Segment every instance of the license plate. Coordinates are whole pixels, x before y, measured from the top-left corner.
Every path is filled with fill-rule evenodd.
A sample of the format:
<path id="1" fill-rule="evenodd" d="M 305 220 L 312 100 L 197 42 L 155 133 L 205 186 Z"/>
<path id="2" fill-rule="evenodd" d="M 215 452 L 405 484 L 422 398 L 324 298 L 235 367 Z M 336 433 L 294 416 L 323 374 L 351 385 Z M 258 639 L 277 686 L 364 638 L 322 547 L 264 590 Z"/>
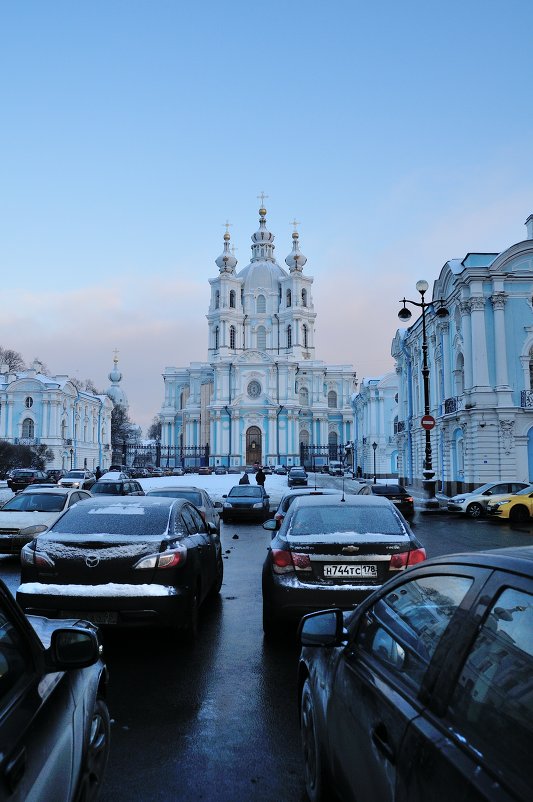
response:
<path id="1" fill-rule="evenodd" d="M 60 611 L 60 617 L 71 618 L 78 618 L 86 620 L 94 624 L 116 624 L 118 619 L 118 614 L 115 612 L 101 611 Z"/>
<path id="2" fill-rule="evenodd" d="M 331 578 L 331 577 L 350 578 L 377 578 L 378 574 L 377 569 L 377 565 L 373 564 L 339 564 L 335 565 L 328 565 L 324 566 L 324 577 Z"/>

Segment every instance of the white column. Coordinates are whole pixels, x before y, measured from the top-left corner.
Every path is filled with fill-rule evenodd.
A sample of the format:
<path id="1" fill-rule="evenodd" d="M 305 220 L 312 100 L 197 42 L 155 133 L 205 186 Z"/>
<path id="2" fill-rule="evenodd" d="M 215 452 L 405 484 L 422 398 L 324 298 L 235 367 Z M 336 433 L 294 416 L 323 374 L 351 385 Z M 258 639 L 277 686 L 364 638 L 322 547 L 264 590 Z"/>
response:
<path id="1" fill-rule="evenodd" d="M 452 384 L 451 379 L 450 356 L 449 331 L 449 323 L 447 322 L 439 325 L 439 332 L 441 336 L 442 348 L 442 360 L 444 383 L 444 399 L 452 397 Z"/>
<path id="2" fill-rule="evenodd" d="M 508 387 L 508 371 L 506 349 L 505 322 L 505 315 L 504 310 L 507 294 L 502 292 L 497 292 L 492 295 L 491 299 L 494 311 L 494 330 L 495 352 L 495 364 L 496 388 Z"/>
<path id="3" fill-rule="evenodd" d="M 468 301 L 461 301 L 460 308 L 462 319 L 461 327 L 463 332 L 464 352 L 464 389 L 470 389 L 473 385 L 472 345 L 471 321 L 470 312 L 470 305 Z"/>
<path id="4" fill-rule="evenodd" d="M 471 341 L 472 363 L 472 373 L 473 387 L 489 387 L 487 353 L 487 345 L 485 319 L 485 299 L 480 296 L 475 296 L 470 299 L 471 319 Z"/>

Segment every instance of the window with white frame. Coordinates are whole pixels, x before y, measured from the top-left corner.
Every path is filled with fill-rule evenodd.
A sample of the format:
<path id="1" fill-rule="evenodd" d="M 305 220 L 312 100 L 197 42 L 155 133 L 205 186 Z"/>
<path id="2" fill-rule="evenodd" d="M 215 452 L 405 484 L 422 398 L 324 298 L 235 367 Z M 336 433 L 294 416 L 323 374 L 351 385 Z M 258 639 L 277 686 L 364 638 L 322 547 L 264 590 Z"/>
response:
<path id="1" fill-rule="evenodd" d="M 257 297 L 256 304 L 256 311 L 259 313 L 265 313 L 266 311 L 266 300 L 264 295 L 260 295 Z"/>
<path id="2" fill-rule="evenodd" d="M 286 307 L 291 307 L 292 305 L 292 297 L 291 290 L 289 289 L 287 289 L 286 294 Z"/>
<path id="3" fill-rule="evenodd" d="M 214 345 L 215 351 L 219 349 L 219 326 L 215 327 L 214 336 Z"/>
<path id="4" fill-rule="evenodd" d="M 234 326 L 230 326 L 230 348 L 234 350 L 236 347 L 236 330 Z"/>
<path id="5" fill-rule="evenodd" d="M 220 292 L 218 289 L 215 294 L 215 307 L 217 310 L 220 306 Z"/>
<path id="6" fill-rule="evenodd" d="M 301 292 L 302 305 L 303 307 L 307 307 L 307 291 L 304 287 Z"/>
<path id="7" fill-rule="evenodd" d="M 292 346 L 292 327 L 289 325 L 286 332 L 287 336 L 287 347 L 289 350 Z"/>
<path id="8" fill-rule="evenodd" d="M 257 341 L 257 346 L 258 350 L 262 351 L 266 351 L 266 330 L 264 326 L 259 326 L 257 329 L 257 335 L 256 333 Z"/>
<path id="9" fill-rule="evenodd" d="M 303 342 L 304 348 L 308 349 L 308 328 L 306 324 L 303 324 L 302 328 L 303 334 Z"/>
<path id="10" fill-rule="evenodd" d="M 22 427 L 22 438 L 33 439 L 35 435 L 35 427 L 34 422 L 31 418 L 27 418 L 23 420 Z"/>
<path id="11" fill-rule="evenodd" d="M 231 290 L 230 293 L 229 298 L 229 302 L 230 308 L 235 308 L 236 304 L 236 294 L 234 290 Z"/>
<path id="12" fill-rule="evenodd" d="M 336 391 L 332 390 L 331 389 L 328 393 L 328 408 L 337 408 L 337 395 Z"/>
<path id="13" fill-rule="evenodd" d="M 309 405 L 309 391 L 307 387 L 301 387 L 299 391 L 299 400 L 300 406 L 304 407 Z"/>

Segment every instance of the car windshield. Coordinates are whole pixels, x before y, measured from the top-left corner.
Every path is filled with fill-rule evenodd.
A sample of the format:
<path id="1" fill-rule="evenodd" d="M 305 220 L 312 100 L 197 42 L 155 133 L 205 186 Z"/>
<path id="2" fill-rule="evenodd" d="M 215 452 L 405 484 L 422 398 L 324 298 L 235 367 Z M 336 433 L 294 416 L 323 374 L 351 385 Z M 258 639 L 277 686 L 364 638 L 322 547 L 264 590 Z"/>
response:
<path id="1" fill-rule="evenodd" d="M 376 485 L 378 484 L 372 486 L 372 493 L 379 495 L 385 495 L 393 493 L 397 494 L 401 494 L 405 492 L 401 486 L 397 485 Z"/>
<path id="2" fill-rule="evenodd" d="M 124 486 L 122 482 L 104 482 L 100 483 L 98 482 L 92 486 L 91 493 L 94 494 L 119 495 L 122 494 Z"/>
<path id="3" fill-rule="evenodd" d="M 144 506 L 140 504 L 126 504 L 119 501 L 103 506 L 95 506 L 86 503 L 82 505 L 78 504 L 70 508 L 48 532 L 75 535 L 103 534 L 122 535 L 129 537 L 152 535 L 163 535 L 167 531 L 170 511 L 168 504 Z"/>
<path id="4" fill-rule="evenodd" d="M 179 498 L 187 500 L 196 506 L 202 506 L 202 499 L 201 494 L 195 491 L 181 490 L 177 488 L 176 489 L 160 490 L 162 491 L 155 490 L 151 490 L 146 494 L 149 496 L 155 496 L 171 498 Z"/>
<path id="5" fill-rule="evenodd" d="M 59 493 L 51 494 L 22 493 L 9 501 L 2 507 L 1 511 L 21 511 L 52 512 L 58 512 L 62 510 L 67 496 Z"/>
<path id="6" fill-rule="evenodd" d="M 291 468 L 290 473 L 292 475 L 305 475 L 305 471 L 303 469 L 299 468 Z"/>
<path id="7" fill-rule="evenodd" d="M 231 497 L 239 496 L 240 497 L 261 497 L 261 487 L 250 486 L 242 485 L 244 486 L 232 487 L 228 495 Z"/>
<path id="8" fill-rule="evenodd" d="M 78 471 L 72 470 L 74 471 L 68 471 L 65 476 L 64 478 L 72 478 L 77 479 L 84 478 L 84 472 L 82 471 Z"/>
<path id="9" fill-rule="evenodd" d="M 390 507 L 360 506 L 334 506 L 320 507 L 314 506 L 296 510 L 290 523 L 289 531 L 290 535 L 302 535 L 311 537 L 317 534 L 323 535 L 350 532 L 379 536 L 384 535 L 403 535 L 404 531 L 399 520 Z"/>

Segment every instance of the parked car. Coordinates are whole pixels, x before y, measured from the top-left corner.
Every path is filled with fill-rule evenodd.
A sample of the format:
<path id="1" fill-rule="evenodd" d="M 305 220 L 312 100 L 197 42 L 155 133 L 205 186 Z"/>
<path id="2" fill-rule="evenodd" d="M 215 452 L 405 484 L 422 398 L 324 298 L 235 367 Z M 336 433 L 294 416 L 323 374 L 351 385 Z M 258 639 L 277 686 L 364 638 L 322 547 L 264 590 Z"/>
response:
<path id="1" fill-rule="evenodd" d="M 308 482 L 308 477 L 306 472 L 303 468 L 296 466 L 292 466 L 289 471 L 287 478 L 287 482 L 289 487 L 300 486 L 307 486 Z"/>
<path id="2" fill-rule="evenodd" d="M 278 530 L 288 510 L 295 499 L 304 496 L 312 496 L 335 495 L 338 497 L 340 503 L 341 494 L 339 490 L 335 488 L 323 488 L 301 487 L 286 491 L 282 497 L 274 517 Z"/>
<path id="3" fill-rule="evenodd" d="M 192 640 L 197 634 L 199 606 L 211 595 L 217 595 L 222 584 L 223 568 L 220 540 L 213 526 L 204 523 L 198 511 L 187 500 L 158 497 L 128 497 L 119 499 L 99 497 L 81 503 L 70 509 L 45 533 L 22 549 L 21 556 L 21 583 L 16 597 L 25 611 L 50 617 L 79 616 L 101 625 L 122 626 L 161 626 L 184 629 Z"/>
<path id="4" fill-rule="evenodd" d="M 516 493 L 490 499 L 487 508 L 487 514 L 492 517 L 500 519 L 507 519 L 516 522 L 522 522 L 529 521 L 533 515 L 533 485 L 529 485 Z"/>
<path id="5" fill-rule="evenodd" d="M 214 469 L 214 474 L 217 475 L 225 475 L 229 472 L 225 466 L 216 466 Z"/>
<path id="6" fill-rule="evenodd" d="M 241 469 L 237 467 L 229 467 L 228 470 L 228 474 L 239 474 L 241 473 Z"/>
<path id="7" fill-rule="evenodd" d="M 102 785 L 109 752 L 110 734 L 110 718 L 106 703 L 107 673 L 101 658 L 97 630 L 88 623 L 81 621 L 50 621 L 44 618 L 26 617 L 4 584 L 0 580 L 0 655 L 1 677 L 0 712 L 0 753 L 1 799 L 19 801 L 26 800 L 67 800 L 96 799 L 96 790 Z"/>
<path id="8" fill-rule="evenodd" d="M 233 520 L 257 520 L 262 521 L 269 515 L 269 502 L 270 498 L 262 485 L 239 485 L 232 487 L 228 495 L 223 495 L 223 509 L 221 514 L 222 520 L 226 523 Z"/>
<path id="9" fill-rule="evenodd" d="M 91 490 L 96 481 L 95 473 L 82 469 L 75 469 L 67 472 L 58 482 L 59 486 L 85 489 L 86 490 Z"/>
<path id="10" fill-rule="evenodd" d="M 286 465 L 279 464 L 274 466 L 274 474 L 279 475 L 286 475 L 288 472 Z"/>
<path id="11" fill-rule="evenodd" d="M 347 615 L 335 609 L 309 615 L 301 621 L 301 652 L 298 674 L 298 696 L 306 788 L 311 802 L 329 799 L 329 772 L 335 779 L 335 790 L 341 800 L 436 802 L 459 799 L 492 802 L 499 800 L 531 800 L 531 744 L 533 740 L 533 649 L 531 640 L 533 600 L 533 547 L 517 548 L 439 557 L 424 563 L 391 580 Z"/>
<path id="12" fill-rule="evenodd" d="M 268 466 L 268 465 L 266 466 L 262 466 L 263 473 L 266 475 L 272 475 L 272 466 Z"/>
<path id="13" fill-rule="evenodd" d="M 327 607 L 352 607 L 391 577 L 404 569 L 425 559 L 425 551 L 393 504 L 386 499 L 369 495 L 344 497 L 337 495 L 303 496 L 293 501 L 279 530 L 275 532 L 263 566 L 262 581 L 263 609 L 263 629 L 267 636 L 277 635 L 286 623 L 297 623 L 305 613 Z M 276 528 L 276 522 L 268 520 L 263 527 L 273 532 Z"/>
<path id="14" fill-rule="evenodd" d="M 200 466 L 198 469 L 198 475 L 211 475 L 212 473 L 212 468 L 209 466 Z"/>
<path id="15" fill-rule="evenodd" d="M 191 486 L 164 486 L 150 489 L 145 492 L 145 496 L 160 496 L 168 498 L 179 498 L 186 499 L 196 507 L 200 513 L 205 523 L 209 522 L 220 534 L 220 513 L 223 505 L 219 502 L 213 503 L 209 495 L 204 489 Z"/>
<path id="16" fill-rule="evenodd" d="M 344 469 L 341 461 L 330 460 L 329 465 L 329 474 L 333 476 L 344 476 Z"/>
<path id="17" fill-rule="evenodd" d="M 487 483 L 468 493 L 457 494 L 448 500 L 447 507 L 449 511 L 465 513 L 473 518 L 480 518 L 485 514 L 489 501 L 493 501 L 495 496 L 501 496 L 515 493 L 524 488 L 528 487 L 528 483 L 523 482 L 509 481 L 501 482 L 495 482 Z"/>
<path id="18" fill-rule="evenodd" d="M 46 469 L 47 478 L 49 482 L 57 484 L 61 478 L 65 476 L 66 472 L 64 469 Z"/>
<path id="19" fill-rule="evenodd" d="M 184 476 L 185 472 L 183 468 L 181 467 L 177 466 L 172 469 L 172 475 L 175 476 Z"/>
<path id="20" fill-rule="evenodd" d="M 15 469 L 7 479 L 7 485 L 13 492 L 17 492 L 32 484 L 48 483 L 49 481 L 47 473 L 43 470 L 29 469 Z"/>
<path id="21" fill-rule="evenodd" d="M 91 491 L 92 495 L 104 495 L 125 496 L 129 495 L 144 496 L 145 492 L 139 482 L 136 480 L 125 478 L 109 479 L 107 474 L 99 480 L 92 486 Z"/>
<path id="22" fill-rule="evenodd" d="M 35 485 L 27 488 L 7 501 L 0 509 L 0 554 L 18 555 L 22 547 L 32 540 L 35 536 L 49 528 L 59 517 L 64 511 L 78 502 L 91 497 L 89 492 L 55 486 Z"/>
<path id="23" fill-rule="evenodd" d="M 260 466 L 253 464 L 255 465 L 246 465 L 244 471 L 244 473 L 251 474 L 255 474 Z"/>
<path id="24" fill-rule="evenodd" d="M 388 498 L 407 519 L 413 519 L 415 512 L 414 503 L 414 499 L 403 486 L 396 484 L 376 484 L 369 485 L 372 494 Z"/>

